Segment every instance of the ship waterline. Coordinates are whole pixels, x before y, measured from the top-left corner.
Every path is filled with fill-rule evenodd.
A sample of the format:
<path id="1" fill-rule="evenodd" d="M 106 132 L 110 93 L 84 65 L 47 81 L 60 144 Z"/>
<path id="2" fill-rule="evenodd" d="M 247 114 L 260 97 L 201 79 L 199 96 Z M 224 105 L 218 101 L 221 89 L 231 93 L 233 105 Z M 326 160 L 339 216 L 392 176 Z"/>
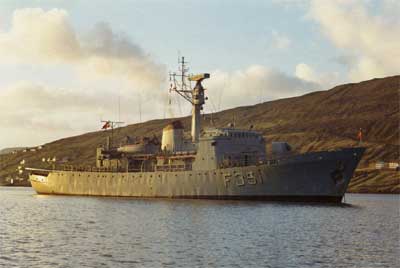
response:
<path id="1" fill-rule="evenodd" d="M 364 151 L 364 148 L 349 148 L 340 150 L 308 153 L 293 156 L 259 165 L 225 168 L 225 169 L 167 172 L 163 171 L 155 172 L 91 172 L 54 170 L 50 171 L 32 169 L 30 177 L 32 187 L 40 194 L 50 194 L 127 197 L 158 198 L 228 199 L 246 199 L 271 200 L 341 202 L 354 171 Z"/>

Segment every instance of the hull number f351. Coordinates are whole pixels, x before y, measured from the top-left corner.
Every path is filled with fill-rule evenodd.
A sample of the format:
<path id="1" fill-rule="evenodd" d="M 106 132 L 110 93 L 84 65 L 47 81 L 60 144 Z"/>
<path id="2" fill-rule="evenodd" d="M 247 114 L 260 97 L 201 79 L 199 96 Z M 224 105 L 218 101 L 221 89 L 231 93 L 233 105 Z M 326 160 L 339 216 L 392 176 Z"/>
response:
<path id="1" fill-rule="evenodd" d="M 224 183 L 227 188 L 229 184 L 233 183 L 237 186 L 241 186 L 250 185 L 262 184 L 263 182 L 262 175 L 258 176 L 255 175 L 254 172 L 250 171 L 243 174 L 244 173 L 236 173 L 232 174 L 230 173 L 226 173 L 222 176 L 224 176 Z"/>

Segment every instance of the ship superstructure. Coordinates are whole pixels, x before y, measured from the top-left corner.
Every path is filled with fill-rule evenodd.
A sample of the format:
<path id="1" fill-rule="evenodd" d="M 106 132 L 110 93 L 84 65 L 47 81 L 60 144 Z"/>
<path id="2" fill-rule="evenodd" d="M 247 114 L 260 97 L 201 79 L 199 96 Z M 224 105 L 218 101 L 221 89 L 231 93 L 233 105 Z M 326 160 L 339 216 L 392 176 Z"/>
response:
<path id="1" fill-rule="evenodd" d="M 256 165 L 264 162 L 266 157 L 264 137 L 256 131 L 236 129 L 232 127 L 222 128 L 210 128 L 201 130 L 201 112 L 206 99 L 202 82 L 211 76 L 207 73 L 190 76 L 186 74 L 188 70 L 183 57 L 181 61 L 180 74 L 172 73 L 170 92 L 176 92 L 192 104 L 191 138 L 186 138 L 181 120 L 173 121 L 163 128 L 161 142 L 155 137 L 145 137 L 133 144 L 128 144 L 115 148 L 110 146 L 109 140 L 104 147 L 97 148 L 97 168 L 104 170 L 134 172 L 144 172 L 188 170 L 209 170 L 240 166 Z M 190 82 L 195 82 L 195 86 L 191 89 Z M 181 78 L 179 83 L 177 77 Z"/>
<path id="2" fill-rule="evenodd" d="M 108 139 L 105 145 L 97 148 L 96 159 L 96 166 L 88 170 L 57 170 L 29 169 L 31 173 L 30 177 L 32 185 L 38 193 L 49 194 L 148 197 L 237 199 L 259 199 L 341 202 L 353 173 L 364 151 L 364 148 L 347 148 L 330 151 L 314 152 L 303 154 L 293 154 L 289 145 L 284 142 L 273 142 L 272 147 L 272 155 L 267 156 L 265 138 L 259 133 L 251 129 L 247 130 L 236 129 L 232 123 L 225 128 L 212 128 L 202 129 L 201 120 L 201 112 L 207 98 L 201 81 L 210 78 L 210 74 L 187 75 L 187 68 L 182 57 L 179 75 L 172 72 L 170 92 L 175 92 L 192 104 L 192 117 L 190 137 L 185 134 L 181 121 L 173 121 L 163 128 L 161 141 L 156 137 L 143 137 L 137 140 L 128 139 L 125 144 L 117 147 Z"/>

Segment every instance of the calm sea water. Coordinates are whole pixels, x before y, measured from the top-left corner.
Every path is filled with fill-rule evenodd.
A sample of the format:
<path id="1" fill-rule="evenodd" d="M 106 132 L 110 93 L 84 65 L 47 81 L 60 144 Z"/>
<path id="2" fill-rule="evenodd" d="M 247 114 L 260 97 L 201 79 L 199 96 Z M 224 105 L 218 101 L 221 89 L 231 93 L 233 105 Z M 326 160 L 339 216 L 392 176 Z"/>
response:
<path id="1" fill-rule="evenodd" d="M 9 267 L 375 267 L 400 267 L 399 222 L 399 195 L 346 195 L 346 202 L 351 205 L 340 206 L 232 201 L 176 200 L 150 200 L 55 196 L 36 195 L 32 188 L 12 188 L 0 187 L 0 266 Z"/>

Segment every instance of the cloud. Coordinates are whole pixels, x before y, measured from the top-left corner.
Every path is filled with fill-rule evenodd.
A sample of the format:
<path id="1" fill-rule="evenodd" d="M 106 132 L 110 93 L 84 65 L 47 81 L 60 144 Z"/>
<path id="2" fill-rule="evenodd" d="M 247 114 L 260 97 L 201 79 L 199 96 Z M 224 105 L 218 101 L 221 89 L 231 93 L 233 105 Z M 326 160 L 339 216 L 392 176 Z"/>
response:
<path id="1" fill-rule="evenodd" d="M 75 60 L 81 57 L 79 43 L 73 30 L 67 21 L 68 17 L 67 13 L 62 10 L 55 9 L 45 12 L 41 9 L 25 9 L 17 10 L 13 13 L 11 25 L 11 30 L 0 33 L 0 55 L 2 59 L 6 58 L 20 62 L 49 62 L 70 61 Z"/>
<path id="2" fill-rule="evenodd" d="M 297 77 L 306 81 L 317 82 L 318 80 L 316 76 L 315 72 L 311 67 L 304 63 L 300 63 L 296 65 L 295 72 L 296 77 Z"/>
<path id="3" fill-rule="evenodd" d="M 2 109 L 0 116 L 0 124 L 3 129 L 7 129 L 7 135 L 2 136 L 2 143 L 10 146 L 33 145 L 42 144 L 57 139 L 90 131 L 99 130 L 101 119 L 118 119 L 118 95 L 112 90 L 103 89 L 91 90 L 85 90 L 81 88 L 71 88 L 57 87 L 25 81 L 21 81 L 0 89 L 0 101 Z M 308 82 L 272 69 L 257 65 L 253 65 L 243 70 L 238 70 L 233 72 L 215 71 L 211 73 L 211 79 L 204 82 L 207 89 L 206 93 L 210 98 L 205 107 L 206 111 L 209 112 L 238 106 L 249 105 L 273 99 L 303 94 L 320 88 L 316 83 Z M 142 102 L 141 111 L 143 120 L 162 117 L 162 113 L 167 111 L 168 107 L 163 106 L 167 99 L 159 100 L 147 100 L 138 95 L 132 94 L 123 94 L 121 98 L 121 107 L 122 121 L 129 122 L 139 121 L 139 102 Z M 190 106 L 180 99 L 179 103 L 184 107 L 176 107 L 179 96 L 174 96 L 174 116 L 185 116 L 190 114 Z M 183 110 L 177 114 L 177 108 Z"/>
<path id="4" fill-rule="evenodd" d="M 349 79 L 353 81 L 357 81 L 398 74 L 400 67 L 400 15 L 400 5 L 398 1 L 381 1 L 377 2 L 381 11 L 379 15 L 371 14 L 366 6 L 366 2 L 356 0 L 350 1 L 320 1 L 314 0 L 310 5 L 309 16 L 319 24 L 322 31 L 335 46 L 341 50 L 343 54 L 339 59 L 349 67 Z"/>
<path id="5" fill-rule="evenodd" d="M 0 59 L 3 64 L 37 66 L 46 66 L 46 70 L 51 69 L 64 70 L 59 66 L 71 68 L 77 73 L 61 79 L 49 77 L 49 73 L 42 74 L 42 78 L 47 76 L 53 83 L 45 83 L 38 78 L 33 82 L 16 82 L 0 89 L 0 99 L 2 110 L 0 114 L 0 123 L 7 131 L 7 137 L 2 137 L 2 144 L 13 146 L 41 144 L 52 140 L 98 129 L 100 119 L 116 119 L 118 94 L 121 96 L 122 120 L 131 123 L 139 120 L 139 102 L 141 102 L 142 120 L 161 117 L 165 108 L 167 90 L 163 91 L 165 67 L 155 62 L 141 47 L 130 40 L 127 36 L 115 32 L 105 23 L 97 23 L 89 33 L 77 33 L 72 26 L 67 11 L 56 9 L 46 11 L 38 8 L 15 10 L 9 29 L 0 31 Z M 230 72 L 219 70 L 211 73 L 211 79 L 204 82 L 210 100 L 205 107 L 208 112 L 243 105 L 249 105 L 278 98 L 300 95 L 321 88 L 314 80 L 310 80 L 305 76 L 295 77 L 273 69 L 258 65 L 252 65 L 246 68 Z M 292 42 L 282 34 L 275 33 L 275 44 L 278 49 L 287 49 Z M 78 81 L 69 83 L 65 86 L 56 86 L 71 77 L 76 77 Z M 191 107 L 187 107 L 180 115 L 188 115 Z"/>
<path id="6" fill-rule="evenodd" d="M 207 94 L 210 98 L 211 103 L 208 104 L 208 111 L 217 110 L 258 103 L 279 98 L 283 98 L 295 96 L 307 93 L 312 91 L 321 89 L 320 85 L 311 81 L 306 81 L 299 78 L 288 75 L 277 70 L 258 65 L 253 65 L 243 70 L 238 70 L 231 72 L 226 72 L 219 70 L 213 72 L 210 80 L 206 80 L 204 83 L 207 88 Z"/>
<path id="7" fill-rule="evenodd" d="M 117 119 L 117 97 L 115 92 L 106 89 L 86 90 L 82 88 L 72 88 L 57 87 L 24 81 L 0 89 L 0 98 L 2 110 L 0 114 L 0 124 L 3 129 L 7 129 L 7 135 L 2 136 L 2 143 L 8 146 L 34 145 L 41 144 L 57 139 L 90 131 L 98 130 L 100 125 L 100 119 Z M 210 98 L 205 107 L 207 112 L 257 103 L 273 99 L 298 95 L 321 88 L 316 83 L 310 82 L 288 75 L 276 70 L 257 65 L 252 65 L 245 69 L 231 72 L 215 71 L 211 73 L 211 79 L 204 82 L 207 89 L 206 93 Z M 133 122 L 139 119 L 139 111 L 138 104 L 140 96 L 126 94 L 121 97 L 122 121 Z M 143 120 L 162 117 L 162 110 L 167 108 L 158 100 L 142 100 L 142 108 Z M 184 113 L 177 114 L 175 110 L 175 116 L 189 115 L 190 106 L 185 106 Z M 183 106 L 185 102 L 181 100 L 180 102 Z M 155 110 L 156 106 L 161 107 Z M 175 100 L 180 96 L 176 96 Z"/>
<path id="8" fill-rule="evenodd" d="M 100 119 L 117 119 L 118 107 L 118 96 L 120 96 L 122 119 L 131 122 L 138 121 L 137 99 L 140 94 L 143 104 L 143 120 L 161 116 L 162 112 L 147 103 L 159 103 L 164 95 L 161 91 L 161 87 L 164 83 L 165 66 L 157 63 L 140 47 L 123 34 L 114 32 L 107 23 L 97 23 L 88 33 L 79 33 L 75 31 L 65 10 L 55 9 L 45 11 L 39 8 L 14 10 L 9 29 L 0 29 L 0 58 L 2 65 L 17 70 L 24 69 L 41 70 L 40 78 L 29 77 L 37 82 L 7 81 L 8 85 L 0 87 L 0 100 L 2 111 L 0 118 L 1 129 L 7 129 L 7 135 L 3 136 L 1 143 L 6 146 L 34 145 L 69 136 L 98 129 Z M 62 71 L 73 70 L 73 75 L 69 74 L 64 77 Z M 64 81 L 71 78 L 76 81 Z"/>
<path id="9" fill-rule="evenodd" d="M 36 145 L 67 136 L 78 134 L 81 130 L 88 131 L 94 125 L 89 121 L 98 122 L 99 118 L 94 118 L 96 113 L 92 114 L 90 110 L 102 109 L 101 106 L 97 107 L 98 102 L 91 97 L 83 93 L 79 94 L 70 90 L 51 88 L 27 82 L 19 82 L 0 90 L 0 98 L 2 110 L 0 114 L 0 122 L 2 129 L 6 129 L 6 135 L 2 135 L 2 144 L 6 144 L 9 146 L 25 146 Z"/>
<path id="10" fill-rule="evenodd" d="M 291 39 L 290 39 L 286 36 L 276 31 L 273 31 L 272 34 L 272 40 L 271 44 L 273 48 L 280 50 L 284 50 L 288 49 L 291 45 Z"/>
<path id="11" fill-rule="evenodd" d="M 101 125 L 100 120 L 104 119 L 118 120 L 118 98 L 114 92 L 105 90 L 87 91 L 75 88 L 74 89 L 58 88 L 47 86 L 40 84 L 22 81 L 0 89 L 0 104 L 2 111 L 0 114 L 0 124 L 6 131 L 2 137 L 1 143 L 10 146 L 23 146 L 36 145 L 60 138 L 81 134 L 85 132 L 99 130 Z M 137 105 L 137 100 L 135 95 L 125 95 L 121 100 L 121 109 L 122 115 L 121 119 L 124 121 L 129 118 L 128 122 L 136 121 L 139 119 Z M 161 116 L 160 111 L 153 106 L 144 104 L 143 107 L 144 120 Z"/>
<path id="12" fill-rule="evenodd" d="M 74 124 L 76 128 L 84 127 L 89 122 L 79 119 L 91 117 L 94 113 L 96 117 L 98 114 L 108 112 L 108 108 L 107 101 L 108 97 L 105 93 L 96 95 L 89 94 L 82 91 L 71 90 L 59 88 L 51 88 L 41 85 L 28 82 L 18 82 L 0 91 L 0 96 L 2 111 L 0 115 L 0 121 L 3 126 L 14 127 L 18 127 L 22 129 L 36 129 L 40 124 L 40 129 L 46 131 L 71 130 Z"/>
<path id="13" fill-rule="evenodd" d="M 295 70 L 295 76 L 300 79 L 306 81 L 315 83 L 320 85 L 324 87 L 324 89 L 330 88 L 339 84 L 345 82 L 342 78 L 338 72 L 319 72 L 315 71 L 315 69 L 309 65 L 305 63 L 300 63 L 296 65 Z"/>
<path id="14" fill-rule="evenodd" d="M 115 76 L 127 79 L 135 87 L 158 90 L 164 81 L 165 67 L 154 62 L 152 58 L 144 52 L 142 48 L 135 44 L 127 37 L 122 34 L 117 34 L 105 23 L 96 24 L 90 33 L 81 36 L 76 33 L 70 23 L 68 14 L 65 10 L 55 9 L 45 11 L 39 8 L 28 8 L 14 11 L 12 18 L 10 30 L 0 32 L 0 59 L 18 63 L 31 64 L 65 64 L 73 66 L 83 76 L 87 78 L 94 76 Z"/>

